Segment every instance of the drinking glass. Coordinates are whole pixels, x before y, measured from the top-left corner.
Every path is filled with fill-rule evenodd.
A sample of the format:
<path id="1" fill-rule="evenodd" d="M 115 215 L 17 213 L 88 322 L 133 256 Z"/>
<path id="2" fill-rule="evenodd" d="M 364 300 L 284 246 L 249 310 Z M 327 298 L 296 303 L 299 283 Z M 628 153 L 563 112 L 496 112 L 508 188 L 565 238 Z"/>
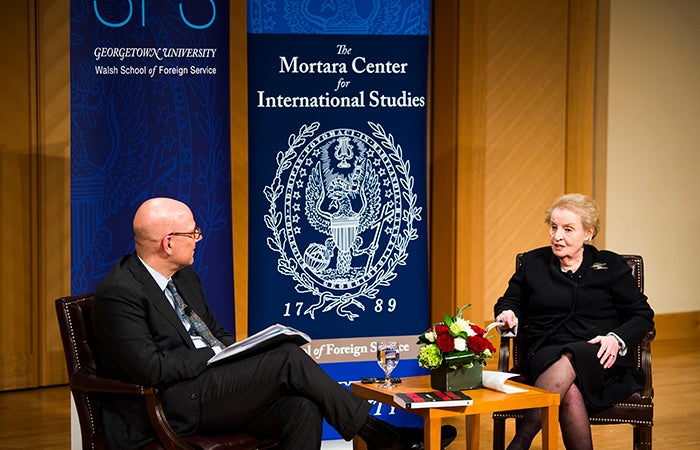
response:
<path id="1" fill-rule="evenodd" d="M 379 365 L 383 370 L 385 374 L 385 382 L 381 385 L 379 387 L 390 389 L 397 387 L 391 383 L 390 374 L 397 365 L 400 359 L 400 355 L 396 341 L 382 341 L 378 343 L 377 350 L 377 360 Z"/>

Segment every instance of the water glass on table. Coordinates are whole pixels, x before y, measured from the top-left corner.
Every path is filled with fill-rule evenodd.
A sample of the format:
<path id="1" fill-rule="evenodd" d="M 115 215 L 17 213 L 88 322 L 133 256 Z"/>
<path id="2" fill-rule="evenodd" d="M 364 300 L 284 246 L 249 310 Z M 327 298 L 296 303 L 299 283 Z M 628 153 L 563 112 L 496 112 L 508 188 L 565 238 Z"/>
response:
<path id="1" fill-rule="evenodd" d="M 377 350 L 377 360 L 379 365 L 383 370 L 385 374 L 385 382 L 378 387 L 391 389 L 397 386 L 391 383 L 390 374 L 397 365 L 400 358 L 400 353 L 396 341 L 382 341 L 378 343 Z"/>

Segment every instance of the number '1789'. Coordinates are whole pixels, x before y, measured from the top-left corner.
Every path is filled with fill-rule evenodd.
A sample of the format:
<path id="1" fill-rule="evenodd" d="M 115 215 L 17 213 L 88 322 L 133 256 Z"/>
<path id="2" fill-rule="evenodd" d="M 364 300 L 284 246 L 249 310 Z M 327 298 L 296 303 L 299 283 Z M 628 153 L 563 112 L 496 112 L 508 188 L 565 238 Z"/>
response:
<path id="1" fill-rule="evenodd" d="M 375 300 L 374 310 L 376 313 L 380 313 L 385 310 L 390 313 L 396 310 L 397 303 L 395 298 L 389 298 L 385 303 L 383 299 L 379 298 Z M 303 310 L 304 302 L 299 302 L 291 303 L 289 302 L 284 304 L 285 311 L 283 317 L 289 317 L 293 315 L 298 316 L 302 316 Z"/>

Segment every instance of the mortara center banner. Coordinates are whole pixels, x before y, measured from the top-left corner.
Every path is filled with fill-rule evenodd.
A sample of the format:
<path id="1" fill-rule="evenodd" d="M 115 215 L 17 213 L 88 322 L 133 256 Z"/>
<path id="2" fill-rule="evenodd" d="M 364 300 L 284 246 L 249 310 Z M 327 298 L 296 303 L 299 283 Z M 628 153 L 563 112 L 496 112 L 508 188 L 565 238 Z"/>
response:
<path id="1" fill-rule="evenodd" d="M 377 341 L 389 339 L 398 341 L 402 356 L 394 375 L 405 376 L 423 373 L 416 365 L 416 337 L 429 326 L 426 189 L 428 44 L 431 6 L 429 0 L 334 0 L 276 1 L 248 0 L 249 218 L 249 329 L 251 333 L 277 322 L 306 332 L 313 340 L 303 348 L 342 384 L 383 374 L 376 361 Z M 417 422 L 407 414 L 402 419 L 395 410 L 378 405 L 373 414 L 403 423 Z M 327 426 L 323 437 L 330 440 L 338 435 Z"/>

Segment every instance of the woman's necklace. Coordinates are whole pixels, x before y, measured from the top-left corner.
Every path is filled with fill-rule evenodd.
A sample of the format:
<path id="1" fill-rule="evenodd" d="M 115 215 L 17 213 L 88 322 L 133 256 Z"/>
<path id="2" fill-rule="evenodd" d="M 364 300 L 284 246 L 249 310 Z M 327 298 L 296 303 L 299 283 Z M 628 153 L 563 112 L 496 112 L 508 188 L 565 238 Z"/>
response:
<path id="1" fill-rule="evenodd" d="M 560 260 L 560 269 L 562 272 L 566 272 L 570 271 L 572 272 L 576 272 L 580 266 L 582 262 L 582 258 L 581 260 L 573 261 L 573 262 L 569 264 L 565 264 L 564 262 Z"/>

